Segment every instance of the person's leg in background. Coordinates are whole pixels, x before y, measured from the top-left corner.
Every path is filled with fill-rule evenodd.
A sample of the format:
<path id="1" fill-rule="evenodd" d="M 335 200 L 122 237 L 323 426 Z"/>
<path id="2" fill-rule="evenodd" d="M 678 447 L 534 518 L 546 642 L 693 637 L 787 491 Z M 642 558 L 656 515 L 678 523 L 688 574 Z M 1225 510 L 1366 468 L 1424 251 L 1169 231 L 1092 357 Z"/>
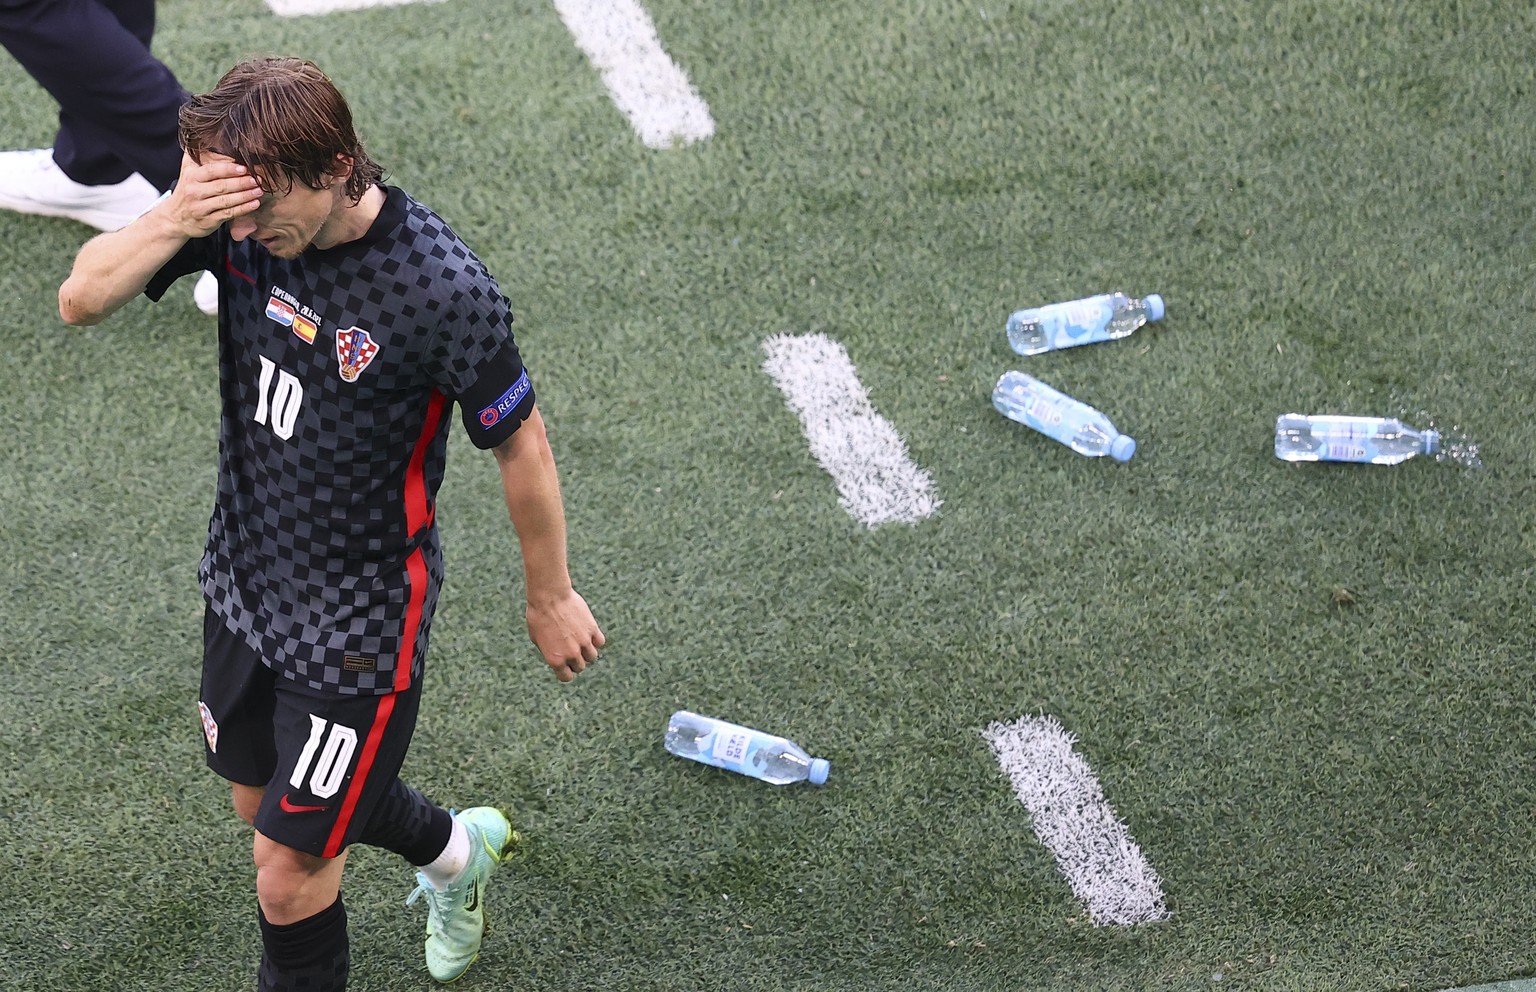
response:
<path id="1" fill-rule="evenodd" d="M 155 0 L 0 0 L 0 43 L 59 105 L 59 125 L 52 148 L 0 152 L 0 207 L 28 214 L 69 218 L 106 231 L 120 229 L 143 212 L 178 178 L 181 159 L 176 115 L 188 95 L 169 68 L 151 54 L 156 17 Z M 200 309 L 216 313 L 216 284 L 206 275 L 195 292 Z"/>
<path id="2" fill-rule="evenodd" d="M 177 138 L 177 112 L 187 96 L 172 72 L 149 52 L 155 21 L 154 0 L 0 0 L 0 42 L 59 106 L 59 126 L 52 149 L 45 156 L 42 150 L 0 153 L 0 205 L 28 213 L 56 209 L 48 216 L 68 216 L 107 231 L 130 222 L 177 178 L 181 156 Z"/>

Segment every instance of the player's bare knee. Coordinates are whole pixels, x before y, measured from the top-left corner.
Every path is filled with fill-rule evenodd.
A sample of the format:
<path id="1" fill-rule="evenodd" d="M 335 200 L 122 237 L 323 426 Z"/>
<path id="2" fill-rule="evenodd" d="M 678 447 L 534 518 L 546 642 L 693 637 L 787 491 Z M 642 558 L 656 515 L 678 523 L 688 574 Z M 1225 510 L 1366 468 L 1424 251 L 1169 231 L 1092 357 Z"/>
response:
<path id="1" fill-rule="evenodd" d="M 258 832 L 253 847 L 258 901 L 269 922 L 284 924 L 307 918 L 333 904 L 339 892 L 345 855 L 331 859 L 322 858 L 290 848 Z"/>
<path id="2" fill-rule="evenodd" d="M 263 915 L 268 922 L 280 926 L 291 925 L 314 915 L 336 900 L 334 892 L 329 898 L 319 897 L 304 880 L 268 871 L 257 871 L 257 901 Z"/>

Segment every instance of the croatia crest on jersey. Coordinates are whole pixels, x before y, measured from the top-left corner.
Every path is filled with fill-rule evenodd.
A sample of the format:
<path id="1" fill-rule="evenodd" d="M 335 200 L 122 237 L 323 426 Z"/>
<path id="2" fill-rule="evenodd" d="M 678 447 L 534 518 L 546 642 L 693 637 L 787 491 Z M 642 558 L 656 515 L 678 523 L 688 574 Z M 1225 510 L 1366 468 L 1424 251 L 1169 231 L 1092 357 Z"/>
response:
<path id="1" fill-rule="evenodd" d="M 218 740 L 218 725 L 210 709 L 205 702 L 198 700 L 198 707 L 206 739 L 210 751 L 216 753 Z"/>
<path id="2" fill-rule="evenodd" d="M 348 383 L 355 382 L 377 355 L 380 347 L 365 330 L 355 326 L 344 330 L 338 330 L 336 337 L 336 352 L 340 367 L 341 378 Z"/>

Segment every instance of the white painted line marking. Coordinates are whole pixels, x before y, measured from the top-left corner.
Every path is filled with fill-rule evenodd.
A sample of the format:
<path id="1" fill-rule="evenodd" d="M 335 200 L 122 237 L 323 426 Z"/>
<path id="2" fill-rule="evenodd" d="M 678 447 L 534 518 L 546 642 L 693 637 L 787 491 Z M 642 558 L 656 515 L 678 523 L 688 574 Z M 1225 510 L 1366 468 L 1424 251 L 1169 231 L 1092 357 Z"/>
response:
<path id="1" fill-rule="evenodd" d="M 702 140 L 714 134 L 715 125 L 707 106 L 690 85 L 686 75 L 664 51 L 648 13 L 634 0 L 554 0 L 554 6 L 583 52 L 600 73 L 614 103 L 626 115 L 645 146 L 659 149 Z"/>
<path id="2" fill-rule="evenodd" d="M 777 335 L 764 340 L 762 347 L 768 356 L 762 367 L 785 395 L 788 405 L 800 418 L 813 455 L 835 481 L 842 506 L 857 519 L 871 527 L 890 522 L 914 523 L 935 513 L 941 504 L 930 476 L 909 459 L 906 446 L 893 426 L 875 411 L 844 347 L 823 334 L 803 336 Z"/>
<path id="3" fill-rule="evenodd" d="M 290 17 L 318 15 L 345 10 L 357 10 L 375 7 L 396 6 L 420 2 L 442 2 L 442 0 L 266 0 L 267 5 L 279 16 Z"/>
<path id="4" fill-rule="evenodd" d="M 1057 865 L 1096 926 L 1137 924 L 1165 920 L 1169 915 L 1158 876 L 1104 798 L 1100 784 L 1085 760 L 1072 749 L 1076 740 L 1054 717 L 1025 717 L 1012 724 L 994 722 L 983 732 L 1019 799 L 1030 812 L 1036 834 L 1056 859 Z"/>

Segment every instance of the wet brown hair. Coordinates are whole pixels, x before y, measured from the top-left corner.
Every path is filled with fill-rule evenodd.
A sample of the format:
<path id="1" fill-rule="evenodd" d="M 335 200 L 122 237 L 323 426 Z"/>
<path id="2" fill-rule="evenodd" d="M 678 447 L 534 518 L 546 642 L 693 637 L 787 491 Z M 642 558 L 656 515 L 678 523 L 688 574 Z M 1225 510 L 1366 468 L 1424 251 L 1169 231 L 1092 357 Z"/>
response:
<path id="1" fill-rule="evenodd" d="M 316 191 L 330 187 L 339 168 L 349 159 L 353 168 L 346 181 L 345 193 L 354 204 L 382 177 L 382 168 L 368 156 L 353 127 L 350 109 L 335 84 L 312 62 L 292 57 L 258 57 L 242 62 L 226 72 L 212 91 L 192 97 L 179 111 L 181 145 L 196 162 L 208 153 L 227 155 L 251 169 L 266 184 L 276 184 L 278 195 L 288 192 L 297 181 Z"/>

